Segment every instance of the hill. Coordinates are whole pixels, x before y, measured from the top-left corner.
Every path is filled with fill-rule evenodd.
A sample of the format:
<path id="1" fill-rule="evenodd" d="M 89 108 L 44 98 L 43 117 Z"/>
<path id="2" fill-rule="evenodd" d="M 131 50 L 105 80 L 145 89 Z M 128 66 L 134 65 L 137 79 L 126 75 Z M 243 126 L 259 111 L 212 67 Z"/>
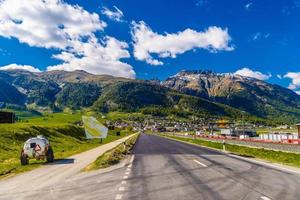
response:
<path id="1" fill-rule="evenodd" d="M 272 119 L 297 121 L 300 117 L 300 96 L 289 89 L 281 87 L 281 86 L 268 83 L 257 79 L 231 74 L 220 74 L 204 71 L 182 71 L 163 82 L 162 85 L 171 89 L 191 95 L 204 98 L 210 101 L 221 103 L 250 113 L 259 117 Z"/>

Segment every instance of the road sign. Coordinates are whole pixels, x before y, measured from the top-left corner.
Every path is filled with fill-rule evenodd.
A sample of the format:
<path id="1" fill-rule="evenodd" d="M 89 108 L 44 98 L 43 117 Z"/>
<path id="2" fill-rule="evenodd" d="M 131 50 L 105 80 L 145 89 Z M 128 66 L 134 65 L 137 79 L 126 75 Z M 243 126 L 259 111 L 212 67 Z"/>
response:
<path id="1" fill-rule="evenodd" d="M 107 128 L 97 120 L 96 119 L 96 118 L 88 116 L 82 116 L 82 122 L 83 120 L 86 136 L 87 139 L 98 138 L 102 139 L 107 137 L 108 128 Z"/>

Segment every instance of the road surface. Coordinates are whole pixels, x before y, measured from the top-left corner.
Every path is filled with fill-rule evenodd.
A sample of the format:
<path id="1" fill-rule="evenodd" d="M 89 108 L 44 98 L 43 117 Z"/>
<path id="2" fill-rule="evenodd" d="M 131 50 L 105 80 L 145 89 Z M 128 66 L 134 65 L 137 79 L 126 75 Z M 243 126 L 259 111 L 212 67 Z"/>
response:
<path id="1" fill-rule="evenodd" d="M 137 199 L 146 200 L 214 200 L 220 200 L 224 199 L 233 200 L 253 200 L 260 199 L 264 200 L 275 199 L 281 200 L 300 199 L 300 174 L 277 169 L 263 165 L 230 156 L 216 151 L 163 138 L 158 136 L 142 134 L 135 145 L 133 153 L 132 162 L 105 172 L 101 171 L 96 171 L 89 173 L 82 173 L 69 177 L 57 184 L 40 188 L 37 190 L 26 191 L 25 194 L 19 194 L 12 199 L 39 199 L 42 194 L 42 199 L 92 199 L 133 200 Z M 9 195 L 1 194 L 2 190 L 0 189 L 0 198 L 11 199 Z M 5 191 L 6 194 L 14 191 Z M 3 187 L 0 181 L 0 188 Z M 51 175 L 48 180 L 51 181 Z"/>

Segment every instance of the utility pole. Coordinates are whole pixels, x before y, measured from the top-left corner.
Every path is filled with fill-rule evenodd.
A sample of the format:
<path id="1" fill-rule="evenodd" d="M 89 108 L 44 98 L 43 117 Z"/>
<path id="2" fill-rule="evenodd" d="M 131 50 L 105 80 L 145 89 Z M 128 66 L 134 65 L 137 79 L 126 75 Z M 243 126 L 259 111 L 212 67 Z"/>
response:
<path id="1" fill-rule="evenodd" d="M 243 130 L 243 135 L 245 135 L 245 115 L 244 117 L 245 111 L 242 111 L 242 116 Z"/>

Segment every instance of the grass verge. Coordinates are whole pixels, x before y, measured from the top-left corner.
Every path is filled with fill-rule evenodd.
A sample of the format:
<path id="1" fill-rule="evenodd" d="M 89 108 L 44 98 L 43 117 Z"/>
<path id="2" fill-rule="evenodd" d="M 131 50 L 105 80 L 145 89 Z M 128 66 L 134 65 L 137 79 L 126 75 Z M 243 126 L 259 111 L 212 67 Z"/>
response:
<path id="1" fill-rule="evenodd" d="M 125 141 L 125 142 L 106 152 L 100 156 L 92 163 L 86 167 L 83 171 L 89 171 L 104 168 L 109 167 L 113 165 L 117 164 L 123 159 L 124 159 L 127 154 L 129 154 L 137 140 L 137 139 L 139 136 L 139 134 L 135 134 L 137 135 L 133 136 Z"/>
<path id="2" fill-rule="evenodd" d="M 264 160 L 291 166 L 296 167 L 300 167 L 300 154 L 285 152 L 266 149 L 260 148 L 254 148 L 243 146 L 230 144 L 226 144 L 226 151 L 230 152 L 237 155 L 249 157 L 256 158 Z M 199 139 L 195 139 L 185 138 L 167 135 L 163 134 L 162 136 L 169 138 L 175 139 L 177 140 L 195 144 L 215 149 L 222 150 L 224 145 L 220 142 L 215 142 L 207 141 Z"/>

